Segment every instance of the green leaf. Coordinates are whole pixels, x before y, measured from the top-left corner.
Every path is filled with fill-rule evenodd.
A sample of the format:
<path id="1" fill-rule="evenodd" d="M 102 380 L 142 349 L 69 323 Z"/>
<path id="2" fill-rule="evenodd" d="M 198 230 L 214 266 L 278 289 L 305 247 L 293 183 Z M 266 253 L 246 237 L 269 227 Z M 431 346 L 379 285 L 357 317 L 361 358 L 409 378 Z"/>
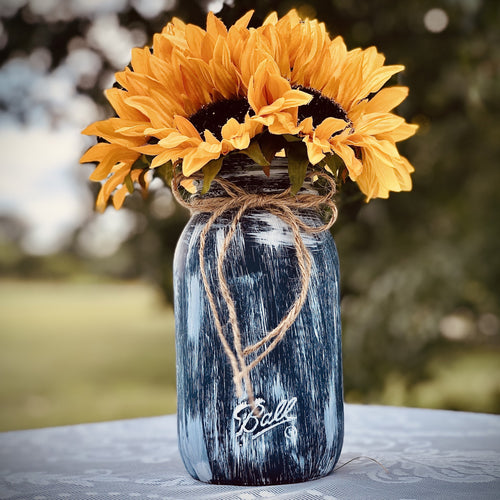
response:
<path id="1" fill-rule="evenodd" d="M 155 176 L 160 178 L 164 182 L 166 186 L 171 186 L 172 180 L 174 175 L 174 171 L 172 161 L 170 161 L 160 166 L 155 169 Z"/>
<path id="2" fill-rule="evenodd" d="M 135 161 L 132 167 L 132 169 L 140 169 L 145 170 L 150 168 L 151 163 L 147 156 L 143 154 Z"/>
<path id="3" fill-rule="evenodd" d="M 323 160 L 324 162 L 329 168 L 337 178 L 339 174 L 345 166 L 344 162 L 343 161 L 337 154 L 333 153 L 331 154 L 327 154 Z"/>
<path id="4" fill-rule="evenodd" d="M 299 191 L 303 184 L 307 172 L 307 168 L 309 164 L 306 145 L 302 142 L 292 142 L 287 145 L 288 168 L 291 187 L 291 194 L 295 195 Z"/>
<path id="5" fill-rule="evenodd" d="M 124 182 L 124 183 L 127 188 L 127 189 L 131 195 L 134 191 L 134 185 L 130 175 L 130 173 L 125 177 Z"/>
<path id="6" fill-rule="evenodd" d="M 148 171 L 147 170 L 143 170 L 139 175 L 138 181 L 143 190 L 146 190 L 147 186 L 145 177 Z"/>
<path id="7" fill-rule="evenodd" d="M 253 139 L 250 143 L 247 149 L 241 151 L 241 153 L 245 154 L 249 157 L 256 163 L 261 166 L 269 166 L 270 162 L 266 158 L 263 153 L 257 139 Z"/>
<path id="8" fill-rule="evenodd" d="M 281 135 L 276 135 L 268 133 L 263 133 L 259 139 L 259 145 L 263 155 L 270 164 L 276 153 L 282 149 L 286 146 L 286 142 Z"/>
<path id="9" fill-rule="evenodd" d="M 200 194 L 206 194 L 210 188 L 212 182 L 220 170 L 222 166 L 223 161 L 223 157 L 213 160 L 209 162 L 202 168 L 203 174 L 203 186 Z"/>
<path id="10" fill-rule="evenodd" d="M 301 142 L 302 140 L 302 138 L 291 134 L 285 134 L 281 136 L 289 143 L 297 142 Z"/>

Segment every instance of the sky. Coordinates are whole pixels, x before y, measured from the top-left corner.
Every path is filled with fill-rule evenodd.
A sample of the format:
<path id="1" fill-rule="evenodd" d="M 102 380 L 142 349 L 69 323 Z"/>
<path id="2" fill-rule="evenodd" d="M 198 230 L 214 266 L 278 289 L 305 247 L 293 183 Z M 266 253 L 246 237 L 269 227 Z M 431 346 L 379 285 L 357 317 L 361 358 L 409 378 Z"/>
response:
<path id="1" fill-rule="evenodd" d="M 88 217 L 91 210 L 92 202 L 85 178 L 89 174 L 77 163 L 81 154 L 90 144 L 88 138 L 81 136 L 80 132 L 86 122 L 98 117 L 97 107 L 87 98 L 76 94 L 74 82 L 77 76 L 69 71 L 46 73 L 43 50 L 29 58 L 11 59 L 0 71 L 0 95 L 12 103 L 9 112 L 0 113 L 0 213 L 19 217 L 27 226 L 27 234 L 23 246 L 34 253 L 48 253 L 58 249 L 67 233 Z M 26 120 L 19 120 L 19 112 Z"/>
<path id="2" fill-rule="evenodd" d="M 117 14 L 126 4 L 126 0 L 4 0 L 0 1 L 0 13 L 4 19 L 29 2 L 31 10 L 49 20 L 67 19 L 76 15 L 92 17 L 93 21 L 84 45 L 76 39 L 70 43 L 68 57 L 54 70 L 50 71 L 51 53 L 43 48 L 37 48 L 33 53 L 12 58 L 0 68 L 0 101 L 8 103 L 8 109 L 0 111 L 0 214 L 16 217 L 26 225 L 26 233 L 21 242 L 24 250 L 33 254 L 45 254 L 55 252 L 63 246 L 76 228 L 91 217 L 93 212 L 93 201 L 87 180 L 92 170 L 92 165 L 79 165 L 79 158 L 96 139 L 83 136 L 80 131 L 93 121 L 105 118 L 91 99 L 77 92 L 76 84 L 109 88 L 113 83 L 113 73 L 106 74 L 102 70 L 101 60 L 95 50 L 101 50 L 116 69 L 121 69 L 129 63 L 132 48 L 146 44 L 145 33 L 138 31 L 129 31 L 119 25 Z M 109 208 L 105 214 L 95 218 L 86 232 L 85 251 L 100 255 L 111 254 L 125 237 L 133 231 L 134 216 L 126 210 L 117 212 Z M 132 0 L 145 17 L 152 16 L 172 5 L 172 0 Z M 7 34 L 0 20 L 0 45 L 5 43 Z"/>

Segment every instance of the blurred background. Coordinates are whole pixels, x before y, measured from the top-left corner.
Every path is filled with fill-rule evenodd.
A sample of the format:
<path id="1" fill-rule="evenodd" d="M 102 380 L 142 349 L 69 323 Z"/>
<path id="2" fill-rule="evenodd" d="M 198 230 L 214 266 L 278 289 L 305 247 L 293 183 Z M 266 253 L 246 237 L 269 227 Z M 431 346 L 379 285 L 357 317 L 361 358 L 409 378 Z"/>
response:
<path id="1" fill-rule="evenodd" d="M 79 132 L 90 122 L 112 116 L 102 92 L 114 83 L 114 74 L 129 63 L 131 47 L 145 45 L 173 16 L 204 26 L 207 10 L 214 10 L 228 26 L 249 9 L 256 8 L 253 23 L 258 24 L 274 9 L 281 16 L 294 6 L 304 16 L 324 20 L 331 35 L 342 34 L 349 48 L 375 46 L 386 55 L 387 64 L 406 64 L 406 71 L 392 82 L 410 86 L 410 96 L 397 112 L 420 127 L 419 134 L 399 147 L 416 168 L 412 193 L 393 194 L 390 199 L 344 207 L 333 231 L 341 259 L 345 401 L 500 413 L 500 117 L 500 4 L 492 0 L 333 0 L 287 1 L 90 0 L 0 0 L 0 430 L 16 429 L 170 413 L 175 411 L 175 363 L 171 279 L 171 261 L 177 238 L 188 217 L 173 203 L 169 191 L 156 185 L 147 200 L 129 196 L 122 211 L 107 210 L 102 216 L 92 211 L 97 187 L 86 181 L 93 167 L 78 164 L 79 157 L 94 141 Z"/>

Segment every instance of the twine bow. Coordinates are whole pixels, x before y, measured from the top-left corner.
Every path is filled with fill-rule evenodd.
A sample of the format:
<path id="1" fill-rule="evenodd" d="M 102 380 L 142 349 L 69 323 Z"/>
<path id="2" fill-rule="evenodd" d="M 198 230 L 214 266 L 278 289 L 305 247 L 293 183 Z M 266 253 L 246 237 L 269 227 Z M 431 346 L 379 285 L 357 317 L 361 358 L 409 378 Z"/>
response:
<path id="1" fill-rule="evenodd" d="M 323 195 L 305 193 L 292 196 L 289 188 L 278 194 L 250 194 L 227 180 L 219 178 L 214 179 L 225 191 L 226 196 L 206 198 L 198 197 L 186 202 L 179 192 L 179 184 L 183 177 L 175 177 L 172 183 L 172 191 L 177 201 L 194 213 L 212 213 L 200 234 L 199 256 L 201 276 L 214 319 L 217 333 L 232 367 L 235 390 L 238 398 L 243 397 L 242 381 L 248 398 L 253 407 L 254 399 L 253 390 L 249 375 L 250 371 L 272 351 L 283 338 L 298 316 L 306 300 L 311 274 L 311 258 L 301 235 L 301 230 L 307 233 L 319 233 L 329 229 L 334 223 L 337 217 L 337 208 L 333 200 L 336 189 L 335 180 L 327 174 L 315 172 L 308 175 L 326 179 L 329 190 Z M 248 209 L 263 209 L 278 217 L 291 227 L 294 241 L 301 280 L 300 291 L 293 304 L 277 326 L 256 343 L 243 347 L 235 305 L 223 269 L 227 251 L 242 216 Z M 217 259 L 217 275 L 221 294 L 227 306 L 230 326 L 232 330 L 234 349 L 230 346 L 223 329 L 212 290 L 207 277 L 204 254 L 208 232 L 216 220 L 223 214 L 233 209 L 237 210 L 233 217 L 228 231 L 225 237 Z M 308 225 L 293 210 L 317 209 L 329 207 L 332 212 L 327 223 L 319 227 Z M 265 347 L 251 362 L 247 363 L 247 358 L 263 346 Z"/>

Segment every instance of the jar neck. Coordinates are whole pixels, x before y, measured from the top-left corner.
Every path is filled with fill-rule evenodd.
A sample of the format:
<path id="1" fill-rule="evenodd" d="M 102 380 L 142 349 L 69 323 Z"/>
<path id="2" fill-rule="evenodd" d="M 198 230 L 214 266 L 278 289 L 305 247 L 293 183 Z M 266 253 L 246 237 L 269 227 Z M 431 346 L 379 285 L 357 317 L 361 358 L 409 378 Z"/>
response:
<path id="1" fill-rule="evenodd" d="M 277 194 L 282 192 L 290 187 L 290 182 L 288 170 L 288 159 L 285 157 L 274 157 L 269 168 L 269 176 L 264 172 L 263 167 L 244 155 L 235 154 L 225 158 L 221 170 L 217 176 L 235 185 L 249 194 Z M 197 187 L 199 191 L 192 196 L 196 197 L 201 196 L 207 198 L 225 196 L 225 191 L 217 182 L 213 182 L 208 192 L 203 195 L 197 194 L 202 190 L 203 182 L 200 180 Z M 306 180 L 300 193 L 316 194 L 317 191 L 309 180 Z"/>

